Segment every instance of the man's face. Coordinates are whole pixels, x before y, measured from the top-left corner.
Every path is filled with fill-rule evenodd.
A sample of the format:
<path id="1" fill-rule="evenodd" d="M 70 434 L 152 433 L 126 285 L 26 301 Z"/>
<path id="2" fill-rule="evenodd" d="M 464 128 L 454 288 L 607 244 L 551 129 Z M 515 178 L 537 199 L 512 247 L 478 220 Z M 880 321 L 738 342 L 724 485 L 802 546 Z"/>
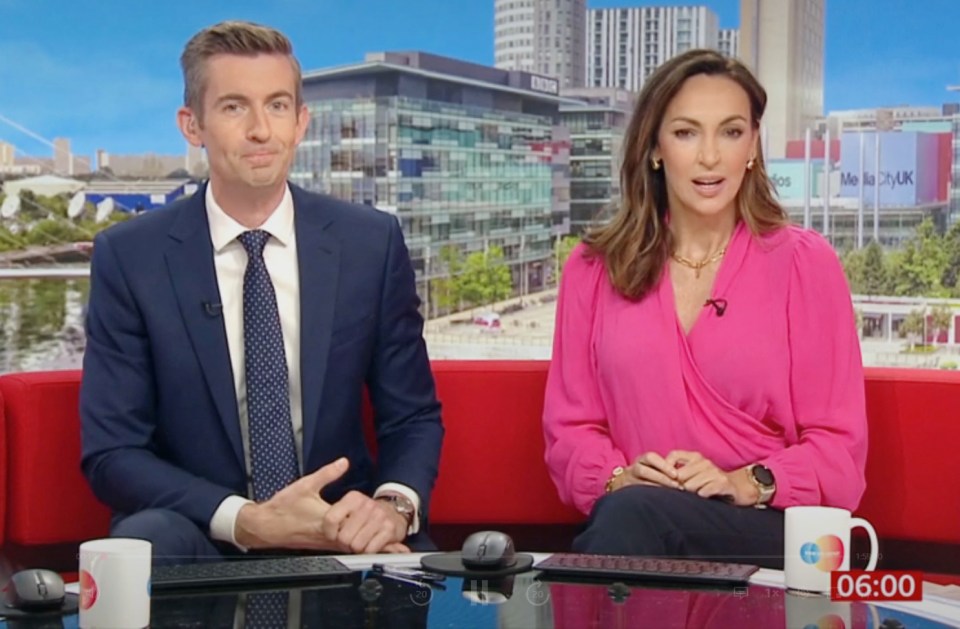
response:
<path id="1" fill-rule="evenodd" d="M 276 54 L 245 56 L 224 54 L 213 57 L 206 62 L 206 83 L 200 113 L 185 107 L 177 114 L 181 129 L 189 142 L 206 147 L 210 168 L 210 180 L 219 190 L 241 192 L 282 186 L 286 180 L 297 146 L 304 136 L 310 116 L 305 105 L 296 106 L 297 78 L 292 64 L 288 56 Z"/>

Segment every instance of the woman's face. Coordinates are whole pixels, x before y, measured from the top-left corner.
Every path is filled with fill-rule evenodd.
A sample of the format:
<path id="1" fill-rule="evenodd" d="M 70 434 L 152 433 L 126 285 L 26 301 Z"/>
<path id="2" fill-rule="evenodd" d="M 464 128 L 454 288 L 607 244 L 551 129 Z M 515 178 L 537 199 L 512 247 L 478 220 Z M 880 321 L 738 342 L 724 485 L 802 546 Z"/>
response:
<path id="1" fill-rule="evenodd" d="M 659 130 L 653 157 L 661 163 L 666 182 L 669 210 L 672 214 L 683 213 L 705 217 L 736 212 L 735 200 L 747 170 L 748 161 L 756 157 L 757 134 L 751 122 L 751 109 L 747 93 L 733 80 L 721 76 L 696 75 L 687 80 L 668 106 Z"/>

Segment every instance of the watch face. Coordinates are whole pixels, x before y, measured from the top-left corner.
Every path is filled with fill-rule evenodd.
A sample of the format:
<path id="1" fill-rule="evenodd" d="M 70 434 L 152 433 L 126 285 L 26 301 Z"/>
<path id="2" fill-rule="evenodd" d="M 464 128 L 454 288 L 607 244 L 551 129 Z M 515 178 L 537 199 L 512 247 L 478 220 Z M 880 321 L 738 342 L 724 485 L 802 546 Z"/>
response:
<path id="1" fill-rule="evenodd" d="M 378 500 L 382 500 L 390 503 L 399 513 L 406 515 L 412 515 L 414 511 L 414 506 L 410 500 L 399 496 L 391 495 L 378 497 Z"/>
<path id="2" fill-rule="evenodd" d="M 756 465 L 752 467 L 751 472 L 755 479 L 763 486 L 774 486 L 774 478 L 772 472 L 766 467 L 762 465 Z"/>

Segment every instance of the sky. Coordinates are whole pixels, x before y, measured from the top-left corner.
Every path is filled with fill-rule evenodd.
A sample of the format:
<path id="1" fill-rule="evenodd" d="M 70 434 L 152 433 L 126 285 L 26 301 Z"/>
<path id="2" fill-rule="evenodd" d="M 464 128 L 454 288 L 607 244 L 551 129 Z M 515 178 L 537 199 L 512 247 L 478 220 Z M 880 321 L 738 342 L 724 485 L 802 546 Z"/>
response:
<path id="1" fill-rule="evenodd" d="M 183 154 L 186 145 L 175 126 L 175 112 L 183 97 L 178 59 L 184 43 L 201 28 L 225 19 L 245 19 L 276 26 L 290 37 L 304 70 L 358 62 L 370 51 L 417 49 L 485 64 L 493 64 L 493 0 L 233 0 L 229 2 L 170 0 L 155 2 L 120 0 L 0 0 L 0 137 L 28 155 L 50 155 L 52 150 L 40 140 L 70 137 L 75 155 L 91 155 L 100 147 L 114 154 L 144 153 Z M 906 104 L 935 106 L 960 100 L 960 93 L 947 92 L 946 85 L 960 84 L 960 0 L 827 0 L 824 98 L 826 111 Z M 700 3 L 716 11 L 722 28 L 739 27 L 739 0 L 704 0 Z M 658 5 L 690 5 L 698 2 L 645 2 L 588 0 L 588 8 Z"/>

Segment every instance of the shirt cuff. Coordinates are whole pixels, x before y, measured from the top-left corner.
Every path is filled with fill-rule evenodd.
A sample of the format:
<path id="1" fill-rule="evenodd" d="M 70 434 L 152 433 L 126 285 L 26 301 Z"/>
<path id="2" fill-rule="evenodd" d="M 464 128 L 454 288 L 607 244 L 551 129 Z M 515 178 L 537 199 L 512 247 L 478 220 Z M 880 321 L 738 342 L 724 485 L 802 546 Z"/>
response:
<path id="1" fill-rule="evenodd" d="M 210 536 L 216 540 L 231 543 L 243 552 L 247 552 L 248 549 L 238 544 L 235 537 L 235 527 L 240 509 L 248 504 L 255 504 L 250 500 L 238 495 L 230 495 L 225 498 L 217 508 L 210 520 Z"/>
<path id="2" fill-rule="evenodd" d="M 414 506 L 414 512 L 412 520 L 407 532 L 408 536 L 418 533 L 420 528 L 420 520 L 419 516 L 420 506 L 420 499 L 416 491 L 405 485 L 393 482 L 388 482 L 379 486 L 374 493 L 374 499 L 381 495 L 392 492 L 402 495 L 410 500 Z"/>

